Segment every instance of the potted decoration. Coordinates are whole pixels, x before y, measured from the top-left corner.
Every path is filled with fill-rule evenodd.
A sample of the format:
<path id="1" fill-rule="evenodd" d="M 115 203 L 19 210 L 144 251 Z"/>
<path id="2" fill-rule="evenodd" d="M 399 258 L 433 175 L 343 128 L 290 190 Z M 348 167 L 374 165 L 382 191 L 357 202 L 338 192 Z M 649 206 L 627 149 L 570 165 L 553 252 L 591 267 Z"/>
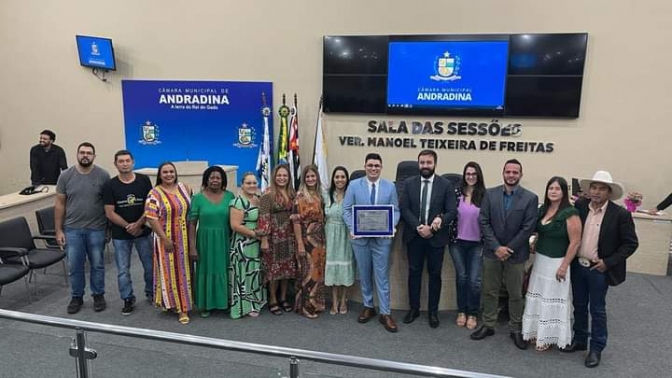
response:
<path id="1" fill-rule="evenodd" d="M 629 192 L 626 197 L 624 201 L 626 208 L 629 212 L 636 212 L 637 208 L 642 204 L 643 195 L 641 193 L 635 192 Z"/>

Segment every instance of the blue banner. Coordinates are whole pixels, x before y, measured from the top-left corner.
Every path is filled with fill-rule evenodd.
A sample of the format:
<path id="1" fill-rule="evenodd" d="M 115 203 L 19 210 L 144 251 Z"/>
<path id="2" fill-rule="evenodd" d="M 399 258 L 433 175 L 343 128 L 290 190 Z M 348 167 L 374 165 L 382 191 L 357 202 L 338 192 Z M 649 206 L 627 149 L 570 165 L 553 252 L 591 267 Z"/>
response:
<path id="1" fill-rule="evenodd" d="M 429 42 L 393 42 L 389 44 L 388 107 L 442 107 L 471 108 L 502 108 L 504 104 L 504 93 L 507 71 L 508 41 L 433 41 Z"/>
<path id="2" fill-rule="evenodd" d="M 238 165 L 238 173 L 255 170 L 264 131 L 262 109 L 265 105 L 272 109 L 272 82 L 172 81 L 123 80 L 122 85 L 126 146 L 134 155 L 136 168 L 156 167 L 164 161 L 208 161 L 208 165 Z M 269 132 L 272 136 L 272 117 L 269 117 Z M 262 93 L 269 102 L 264 105 Z"/>

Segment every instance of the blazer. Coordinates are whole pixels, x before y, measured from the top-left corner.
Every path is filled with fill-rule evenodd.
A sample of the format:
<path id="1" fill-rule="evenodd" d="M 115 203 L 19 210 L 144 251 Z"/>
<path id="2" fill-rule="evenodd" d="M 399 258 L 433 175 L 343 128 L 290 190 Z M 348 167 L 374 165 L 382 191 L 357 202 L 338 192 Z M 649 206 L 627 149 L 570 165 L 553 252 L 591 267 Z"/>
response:
<path id="1" fill-rule="evenodd" d="M 343 219 L 351 235 L 353 231 L 353 214 L 352 205 L 371 205 L 370 200 L 370 194 L 367 176 L 351 181 L 346 191 L 343 202 Z M 394 206 L 393 223 L 394 228 L 398 224 L 400 217 L 398 196 L 395 185 L 388 180 L 383 179 L 379 179 L 376 200 L 376 204 L 390 204 Z M 392 238 L 358 238 L 351 240 L 352 244 L 359 245 L 366 245 L 370 239 L 376 239 L 379 244 L 391 244 Z"/>
<path id="2" fill-rule="evenodd" d="M 455 198 L 453 186 L 451 182 L 438 175 L 434 175 L 431 196 L 429 202 L 428 223 L 431 223 L 438 215 L 442 220 L 442 227 L 428 240 L 433 247 L 442 247 L 448 244 L 450 236 L 448 225 L 455 219 L 457 214 Z M 404 182 L 405 190 L 401 197 L 400 204 L 401 216 L 405 225 L 403 232 L 402 239 L 403 243 L 408 243 L 415 237 L 421 237 L 416 230 L 420 223 L 420 211 L 421 199 L 422 177 L 420 175 L 407 178 Z"/>
<path id="3" fill-rule="evenodd" d="M 626 259 L 635 252 L 639 245 L 634 223 L 631 214 L 625 209 L 609 201 L 600 228 L 598 243 L 598 257 L 603 260 L 607 267 L 606 276 L 608 285 L 615 286 L 626 280 Z M 578 211 L 583 225 L 585 224 L 589 211 L 589 206 L 590 200 L 582 198 L 576 201 L 575 207 Z"/>
<path id="4" fill-rule="evenodd" d="M 479 218 L 483 235 L 483 254 L 485 258 L 496 259 L 494 252 L 499 246 L 505 246 L 513 250 L 513 255 L 506 262 L 515 264 L 525 262 L 529 257 L 529 239 L 535 228 L 538 217 L 538 196 L 526 189 L 520 186 L 515 189 L 509 212 L 504 211 L 504 184 L 487 190 L 482 200 Z"/>

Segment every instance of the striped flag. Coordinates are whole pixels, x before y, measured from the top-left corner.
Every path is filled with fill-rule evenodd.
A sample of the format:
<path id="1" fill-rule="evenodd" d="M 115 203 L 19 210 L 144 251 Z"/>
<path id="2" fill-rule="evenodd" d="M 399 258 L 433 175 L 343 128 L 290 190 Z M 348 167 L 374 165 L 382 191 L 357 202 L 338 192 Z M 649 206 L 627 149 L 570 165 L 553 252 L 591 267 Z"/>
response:
<path id="1" fill-rule="evenodd" d="M 294 99 L 294 103 L 290 111 L 289 137 L 288 160 L 290 170 L 293 180 L 295 190 L 298 190 L 300 183 L 301 169 L 299 151 L 299 143 L 298 120 L 297 97 L 295 93 Z"/>
<path id="2" fill-rule="evenodd" d="M 269 186 L 269 177 L 271 168 L 270 157 L 270 136 L 268 120 L 271 113 L 270 107 L 264 106 L 262 110 L 264 125 L 263 139 L 259 151 L 256 169 L 260 182 L 260 189 L 263 194 Z"/>
<path id="3" fill-rule="evenodd" d="M 290 109 L 286 106 L 283 94 L 283 105 L 279 107 L 280 123 L 280 127 L 278 141 L 277 160 L 277 164 L 288 164 L 288 117 L 290 113 Z"/>
<path id="4" fill-rule="evenodd" d="M 322 124 L 323 113 L 322 108 L 322 99 L 320 99 L 316 128 L 315 148 L 314 153 L 313 162 L 318 168 L 319 175 L 323 188 L 328 188 L 330 184 L 328 167 L 327 162 L 327 151 L 326 140 Z"/>

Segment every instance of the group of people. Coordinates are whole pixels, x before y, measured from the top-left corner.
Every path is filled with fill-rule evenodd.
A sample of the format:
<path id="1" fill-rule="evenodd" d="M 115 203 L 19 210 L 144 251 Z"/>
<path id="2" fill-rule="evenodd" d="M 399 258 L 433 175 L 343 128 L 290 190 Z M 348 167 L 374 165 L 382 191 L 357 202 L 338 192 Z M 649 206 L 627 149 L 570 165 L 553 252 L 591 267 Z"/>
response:
<path id="1" fill-rule="evenodd" d="M 326 298 L 331 291 L 330 315 L 348 313 L 348 288 L 353 285 L 357 268 L 364 308 L 356 319 L 363 324 L 377 316 L 373 298 L 375 289 L 379 307 L 379 321 L 390 333 L 399 330 L 390 310 L 389 262 L 393 237 L 356 237 L 353 216 L 355 205 L 392 205 L 392 227 L 404 219 L 402 239 L 407 253 L 409 309 L 402 321 L 409 324 L 420 316 L 421 277 L 426 262 L 428 274 L 428 320 L 431 328 L 439 327 L 438 307 L 441 294 L 441 270 L 447 245 L 455 268 L 457 305 L 456 325 L 473 331 L 470 339 L 481 340 L 494 334 L 502 285 L 508 294 L 509 328 L 514 345 L 523 350 L 531 341 L 540 352 L 556 344 L 563 352 L 591 349 L 584 363 L 589 367 L 598 366 L 607 338 L 605 298 L 608 288 L 625 280 L 625 261 L 639 245 L 630 213 L 612 202 L 624 193 L 607 172 L 598 171 L 593 178 L 580 181 L 587 196 L 571 204 L 566 180 L 555 176 L 548 181 L 541 207 L 537 195 L 519 185 L 523 174 L 522 164 L 513 158 L 503 166 L 503 184 L 486 190 L 482 169 L 477 162 L 468 162 L 457 185 L 435 173 L 438 154 L 428 149 L 418 154 L 419 175 L 404 180 L 399 195 L 395 184 L 380 177 L 383 166 L 381 155 L 369 152 L 364 161 L 365 177 L 350 181 L 348 170 L 340 165 L 333 170 L 328 189 L 324 191 L 316 165 L 304 166 L 297 191 L 293 188 L 289 166 L 280 164 L 273 169 L 268 190 L 259 194 L 255 173 L 243 173 L 239 195 L 228 190 L 227 176 L 219 166 L 209 167 L 204 173 L 198 194 L 179 180 L 174 163 L 160 164 L 154 187 L 147 176 L 134 172 L 131 151 L 119 150 L 113 158 L 118 175 L 111 179 L 106 170 L 94 165 L 95 147 L 86 141 L 77 147 L 77 163 L 58 177 L 55 216 L 57 242 L 66 248 L 72 289 L 68 313 L 77 313 L 83 305 L 85 281 L 84 264 L 87 258 L 91 266 L 90 283 L 95 312 L 106 308 L 103 253 L 108 225 L 114 246 L 123 315 L 132 314 L 136 300 L 129 271 L 133 245 L 144 268 L 145 297 L 159 308 L 177 313 L 180 324 L 190 323 L 190 312 L 196 308 L 203 318 L 218 310 L 227 310 L 232 318 L 257 317 L 265 304 L 273 316 L 294 311 L 312 320 L 327 309 Z M 537 252 L 524 295 L 526 260 Z M 589 333 L 588 308 L 593 319 Z"/>
<path id="2" fill-rule="evenodd" d="M 475 331 L 469 336 L 473 340 L 481 340 L 494 335 L 498 314 L 502 285 L 507 293 L 510 336 L 516 347 L 524 350 L 531 342 L 537 351 L 545 351 L 555 344 L 562 352 L 589 351 L 583 364 L 588 367 L 598 367 L 607 341 L 606 294 L 609 286 L 616 286 L 626 279 L 626 260 L 639 246 L 631 213 L 613 202 L 622 197 L 624 189 L 605 171 L 598 171 L 592 178 L 579 181 L 585 196 L 578 199 L 570 198 L 567 180 L 556 176 L 548 180 L 541 207 L 537 195 L 519 185 L 523 174 L 522 164 L 514 158 L 503 164 L 503 184 L 486 190 L 481 168 L 477 162 L 466 163 L 459 183 L 454 187 L 448 179 L 435 174 L 437 155 L 433 150 L 422 150 L 418 156 L 419 175 L 403 180 L 399 203 L 395 187 L 391 182 L 379 178 L 383 159 L 377 154 L 368 154 L 365 161 L 366 177 L 353 182 L 347 191 L 344 203 L 344 220 L 352 232 L 352 205 L 393 204 L 395 209 L 394 222 L 398 222 L 397 206 L 404 223 L 402 241 L 407 245 L 409 309 L 402 322 L 410 323 L 419 317 L 421 276 L 426 261 L 428 276 L 428 320 L 431 328 L 439 326 L 438 310 L 444 250 L 448 246 L 455 270 L 457 305 L 456 325 Z M 397 325 L 390 315 L 388 266 L 391 240 L 387 238 L 351 238 L 360 276 L 364 307 L 357 320 L 364 323 L 375 316 L 371 274 L 374 278 L 380 306 L 380 321 L 388 331 L 396 332 Z M 536 253 L 531 271 L 526 278 L 526 265 L 531 253 Z"/>
<path id="3" fill-rule="evenodd" d="M 155 186 L 146 175 L 133 172 L 134 162 L 131 151 L 121 149 L 113 156 L 118 175 L 113 178 L 103 169 L 94 164 L 95 147 L 86 141 L 77 147 L 77 164 L 62 172 L 58 178 L 55 212 L 56 239 L 67 251 L 72 296 L 66 312 L 73 314 L 82 309 L 85 284 L 84 264 L 88 258 L 90 265 L 90 284 L 95 312 L 106 309 L 103 252 L 108 232 L 114 246 L 120 296 L 124 303 L 121 313 L 128 316 L 133 312 L 136 299 L 130 275 L 130 261 L 134 246 L 143 266 L 146 298 L 156 306 L 177 313 L 179 322 L 185 324 L 190 322 L 189 312 L 196 308 L 202 317 L 209 317 L 214 310 L 227 310 L 232 318 L 256 317 L 266 304 L 273 315 L 294 311 L 312 319 L 325 309 L 325 286 L 332 286 L 332 314 L 347 314 L 347 289 L 355 282 L 354 257 L 343 218 L 343 201 L 349 181 L 349 172 L 343 167 L 334 168 L 330 189 L 323 193 L 316 166 L 304 168 L 298 192 L 292 188 L 288 165 L 279 165 L 273 170 L 271 186 L 264 194 L 259 194 L 256 175 L 250 172 L 242 174 L 240 193 L 236 196 L 228 189 L 227 176 L 220 166 L 212 166 L 204 171 L 200 191 L 196 193 L 179 179 L 175 165 L 167 161 L 159 166 Z M 289 290 L 290 281 L 295 283 L 294 290 Z"/>

